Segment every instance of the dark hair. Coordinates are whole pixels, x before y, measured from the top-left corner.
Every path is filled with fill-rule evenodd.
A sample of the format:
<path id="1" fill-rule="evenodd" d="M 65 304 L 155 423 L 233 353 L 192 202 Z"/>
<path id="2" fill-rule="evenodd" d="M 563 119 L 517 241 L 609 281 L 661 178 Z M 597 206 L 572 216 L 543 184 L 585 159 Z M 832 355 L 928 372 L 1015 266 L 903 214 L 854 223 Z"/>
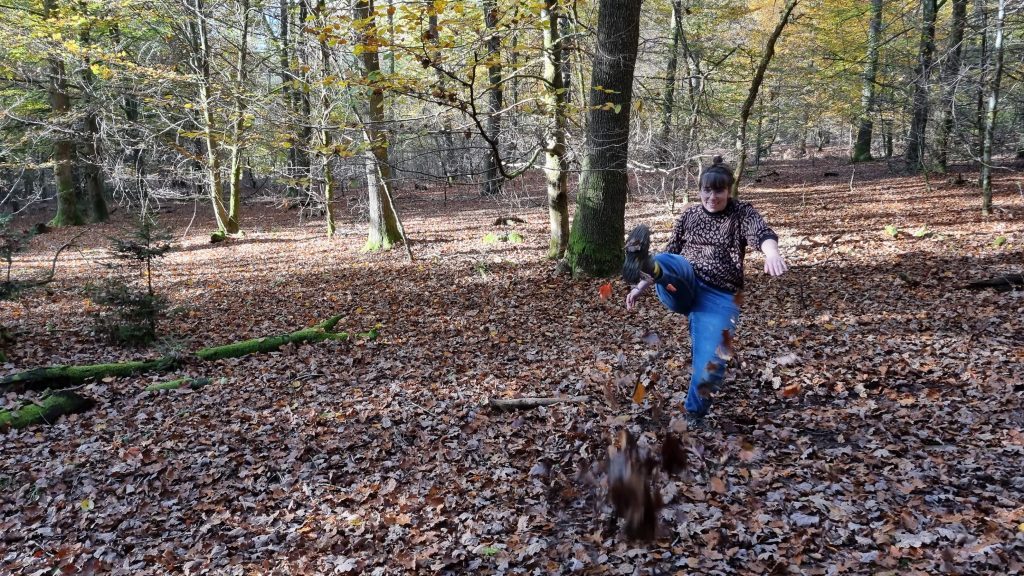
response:
<path id="1" fill-rule="evenodd" d="M 712 161 L 712 165 L 706 168 L 700 176 L 699 181 L 700 188 L 709 188 L 717 190 L 730 188 L 735 180 L 732 172 L 723 162 L 722 157 L 716 155 Z"/>

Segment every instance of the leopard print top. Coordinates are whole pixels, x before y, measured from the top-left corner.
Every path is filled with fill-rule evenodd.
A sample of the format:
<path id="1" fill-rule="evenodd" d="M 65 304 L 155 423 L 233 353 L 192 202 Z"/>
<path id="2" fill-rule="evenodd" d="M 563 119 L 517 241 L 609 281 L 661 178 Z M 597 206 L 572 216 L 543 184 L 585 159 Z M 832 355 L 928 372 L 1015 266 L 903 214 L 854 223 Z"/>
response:
<path id="1" fill-rule="evenodd" d="M 690 262 L 697 277 L 709 285 L 728 292 L 736 293 L 743 288 L 743 264 L 746 248 L 750 244 L 759 248 L 764 241 L 779 238 L 749 202 L 730 200 L 725 209 L 716 213 L 710 213 L 700 204 L 689 207 L 680 216 L 674 226 L 671 238 L 665 247 L 664 252 L 680 254 Z"/>

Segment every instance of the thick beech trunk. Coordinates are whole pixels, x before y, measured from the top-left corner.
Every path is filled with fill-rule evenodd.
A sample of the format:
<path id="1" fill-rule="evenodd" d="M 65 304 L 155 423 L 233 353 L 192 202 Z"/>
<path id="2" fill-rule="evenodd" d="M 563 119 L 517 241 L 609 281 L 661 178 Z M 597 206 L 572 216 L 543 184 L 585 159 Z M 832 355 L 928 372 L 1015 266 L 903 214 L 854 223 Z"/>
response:
<path id="1" fill-rule="evenodd" d="M 628 187 L 627 163 L 633 80 L 639 34 L 640 0 L 600 0 L 597 34 L 597 48 L 594 52 L 590 96 L 590 108 L 587 114 L 586 149 L 577 199 L 577 208 L 566 253 L 566 261 L 574 275 L 607 276 L 619 270 L 622 265 L 625 203 Z"/>

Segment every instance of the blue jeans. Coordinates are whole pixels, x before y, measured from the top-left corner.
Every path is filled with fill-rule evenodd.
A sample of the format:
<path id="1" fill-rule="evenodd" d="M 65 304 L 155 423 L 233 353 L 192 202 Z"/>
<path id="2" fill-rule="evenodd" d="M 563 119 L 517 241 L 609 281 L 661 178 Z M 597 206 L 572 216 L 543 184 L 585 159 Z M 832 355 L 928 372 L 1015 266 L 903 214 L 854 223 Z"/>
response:
<path id="1" fill-rule="evenodd" d="M 695 416 L 704 416 L 710 408 L 709 390 L 717 390 L 723 380 L 728 357 L 722 358 L 718 352 L 723 340 L 724 330 L 734 337 L 740 311 L 732 293 L 715 288 L 697 278 L 689 261 L 679 254 L 660 253 L 653 256 L 662 271 L 656 282 L 657 295 L 664 306 L 675 313 L 688 315 L 692 350 L 692 375 L 685 403 L 686 411 Z"/>

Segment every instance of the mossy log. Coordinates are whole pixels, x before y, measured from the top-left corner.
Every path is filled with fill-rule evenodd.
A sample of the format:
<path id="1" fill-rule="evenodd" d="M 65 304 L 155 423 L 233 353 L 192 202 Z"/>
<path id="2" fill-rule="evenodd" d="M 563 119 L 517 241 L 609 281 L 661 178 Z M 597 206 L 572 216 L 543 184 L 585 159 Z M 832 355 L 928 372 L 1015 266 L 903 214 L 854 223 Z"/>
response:
<path id="1" fill-rule="evenodd" d="M 16 410 L 10 411 L 0 411 L 0 431 L 4 431 L 10 428 L 20 429 L 33 424 L 40 423 L 51 424 L 63 415 L 83 412 L 91 408 L 95 404 L 93 400 L 69 391 L 62 391 L 44 397 L 40 402 L 27 404 Z"/>
<path id="2" fill-rule="evenodd" d="M 180 358 L 167 356 L 156 360 L 74 366 L 62 365 L 38 368 L 0 378 L 0 388 L 4 389 L 17 386 L 32 390 L 39 390 L 72 386 L 88 380 L 112 376 L 126 376 L 149 371 L 166 371 L 177 365 Z"/>
<path id="3" fill-rule="evenodd" d="M 259 352 L 269 352 L 274 351 L 287 344 L 311 343 L 326 340 L 347 340 L 350 336 L 345 332 L 334 332 L 333 328 L 340 320 L 341 316 L 335 316 L 312 327 L 297 331 L 290 334 L 253 339 L 215 347 L 206 348 L 198 351 L 195 355 L 200 359 L 206 361 L 237 357 Z"/>
<path id="4" fill-rule="evenodd" d="M 166 382 L 149 385 L 143 390 L 148 391 L 175 390 L 187 386 L 194 390 L 200 389 L 211 383 L 211 379 L 202 377 L 198 378 L 185 377 Z"/>
<path id="5" fill-rule="evenodd" d="M 66 388 L 93 379 L 127 376 L 145 372 L 162 372 L 175 368 L 183 358 L 176 356 L 168 356 L 156 360 L 139 362 L 131 362 L 75 366 L 61 365 L 34 369 L 0 378 L 0 390 L 15 387 L 32 390 L 42 390 L 48 388 Z M 254 339 L 200 350 L 194 354 L 198 360 L 209 361 L 243 356 L 254 353 L 275 351 L 286 344 L 312 343 L 327 340 L 347 340 L 350 336 L 345 332 L 333 332 L 341 316 L 335 316 L 315 326 L 284 335 Z M 370 339 L 376 338 L 376 328 L 365 335 Z"/>

